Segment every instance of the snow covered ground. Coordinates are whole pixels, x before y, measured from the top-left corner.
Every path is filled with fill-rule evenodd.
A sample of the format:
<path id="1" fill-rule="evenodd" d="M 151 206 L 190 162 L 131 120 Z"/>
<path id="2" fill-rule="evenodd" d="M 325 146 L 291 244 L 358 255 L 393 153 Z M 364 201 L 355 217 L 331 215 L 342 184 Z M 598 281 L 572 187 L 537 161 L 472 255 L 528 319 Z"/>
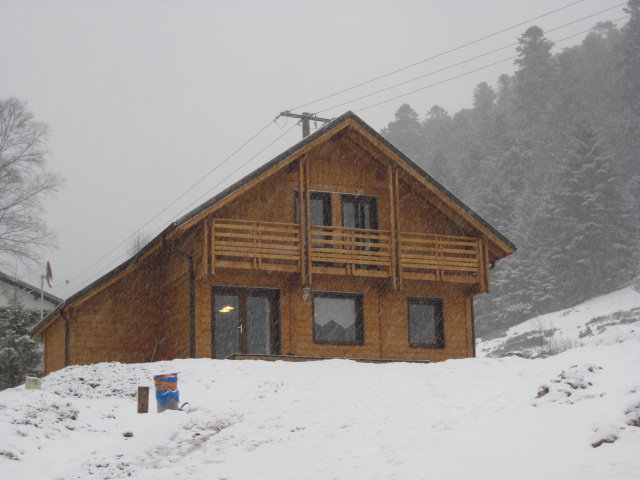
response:
<path id="1" fill-rule="evenodd" d="M 640 323 L 624 320 L 599 332 L 598 323 L 590 323 L 592 335 L 574 336 L 585 343 L 556 355 L 531 360 L 518 357 L 465 359 L 431 364 L 366 364 L 337 360 L 301 363 L 247 361 L 183 360 L 133 365 L 112 363 L 71 367 L 43 378 L 43 390 L 25 390 L 23 386 L 0 392 L 0 479 L 102 479 L 117 478 L 154 479 L 413 479 L 438 477 L 448 479 L 638 479 L 640 470 Z M 179 372 L 180 400 L 190 402 L 192 411 L 137 414 L 135 393 L 138 385 L 152 386 L 153 374 Z M 602 298 L 548 318 L 549 327 L 578 331 L 595 317 L 610 317 L 618 310 L 631 311 L 640 305 L 640 295 L 628 288 L 614 294 L 615 303 Z"/>
<path id="2" fill-rule="evenodd" d="M 529 358 L 549 356 L 571 348 L 590 345 L 611 344 L 625 339 L 631 331 L 640 329 L 640 286 L 631 286 L 597 297 L 576 306 L 530 319 L 511 328 L 499 336 L 488 340 L 480 339 L 477 348 L 478 356 L 497 357 L 507 355 L 518 355 Z"/>

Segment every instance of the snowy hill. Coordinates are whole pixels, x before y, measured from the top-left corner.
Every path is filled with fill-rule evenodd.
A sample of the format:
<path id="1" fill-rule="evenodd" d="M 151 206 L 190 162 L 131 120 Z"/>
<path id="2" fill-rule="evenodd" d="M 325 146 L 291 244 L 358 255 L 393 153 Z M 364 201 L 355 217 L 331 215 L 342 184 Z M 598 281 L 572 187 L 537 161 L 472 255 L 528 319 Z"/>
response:
<path id="1" fill-rule="evenodd" d="M 529 358 L 543 357 L 556 354 L 571 348 L 589 345 L 611 344 L 623 340 L 635 332 L 640 331 L 640 293 L 637 288 L 629 287 L 597 297 L 571 308 L 533 318 L 511 328 L 491 339 L 478 339 L 477 352 L 478 356 L 499 357 L 509 355 L 517 355 Z"/>
<path id="2" fill-rule="evenodd" d="M 70 367 L 43 378 L 43 390 L 25 390 L 23 386 L 0 392 L 0 470 L 2 479 L 86 479 L 90 478 L 181 479 L 415 479 L 437 477 L 449 479 L 638 479 L 640 464 L 640 327 L 626 320 L 607 325 L 615 311 L 631 312 L 640 302 L 638 292 L 623 290 L 544 319 L 566 337 L 585 344 L 552 356 L 532 360 L 516 357 L 464 359 L 431 364 L 366 364 L 337 360 L 301 363 L 245 361 L 183 360 L 133 365 L 113 363 Z M 169 411 L 137 415 L 135 393 L 138 385 L 152 386 L 152 375 L 178 371 L 181 400 L 190 402 L 191 412 Z M 588 325 L 593 334 L 580 336 Z"/>

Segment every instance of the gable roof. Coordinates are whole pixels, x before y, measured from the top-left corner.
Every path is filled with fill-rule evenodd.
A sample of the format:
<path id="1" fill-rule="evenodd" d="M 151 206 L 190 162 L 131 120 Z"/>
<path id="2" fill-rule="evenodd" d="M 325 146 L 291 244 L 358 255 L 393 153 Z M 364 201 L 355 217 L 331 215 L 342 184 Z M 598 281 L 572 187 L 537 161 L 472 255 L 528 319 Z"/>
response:
<path id="1" fill-rule="evenodd" d="M 329 138 L 335 130 L 350 122 L 358 126 L 376 142 L 405 164 L 422 180 L 433 187 L 456 206 L 458 210 L 482 231 L 501 245 L 501 250 L 505 252 L 505 256 L 514 252 L 517 248 L 512 242 L 432 177 L 419 166 L 354 113 L 347 111 L 300 141 L 271 160 L 267 162 L 169 225 L 134 256 L 74 294 L 63 302 L 32 330 L 31 336 L 39 335 L 48 324 L 62 309 L 85 296 L 100 286 L 126 272 L 158 247 L 166 236 L 175 230 L 187 228 L 206 216 L 220 203 L 235 194 L 244 187 L 256 181 L 266 173 L 295 158 L 323 137 Z"/>
<path id="2" fill-rule="evenodd" d="M 512 252 L 516 250 L 516 246 L 506 237 L 447 189 L 402 152 L 371 127 L 353 112 L 349 111 L 336 118 L 271 160 L 247 175 L 179 219 L 175 223 L 177 227 L 182 227 L 207 214 L 207 211 L 226 198 L 273 168 L 295 155 L 301 150 L 344 123 L 348 120 L 353 121 L 387 149 L 401 159 L 425 180 L 453 201 L 459 208 L 507 246 Z"/>
<path id="3" fill-rule="evenodd" d="M 40 288 L 18 279 L 1 271 L 0 272 L 0 282 L 20 289 L 33 294 L 39 297 L 41 292 Z M 62 299 L 45 291 L 43 293 L 44 300 L 54 306 L 56 306 L 62 303 L 64 299 Z"/>

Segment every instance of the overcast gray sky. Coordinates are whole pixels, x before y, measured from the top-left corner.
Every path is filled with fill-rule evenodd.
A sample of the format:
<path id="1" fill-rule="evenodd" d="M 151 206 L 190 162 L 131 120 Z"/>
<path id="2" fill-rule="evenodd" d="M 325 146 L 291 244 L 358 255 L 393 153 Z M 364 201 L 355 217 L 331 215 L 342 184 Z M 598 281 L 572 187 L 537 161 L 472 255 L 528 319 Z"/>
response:
<path id="1" fill-rule="evenodd" d="M 0 1 L 0 97 L 14 96 L 27 101 L 35 116 L 51 126 L 49 166 L 66 176 L 65 190 L 46 204 L 48 222 L 58 233 L 60 249 L 43 252 L 43 258 L 51 260 L 54 272 L 54 293 L 66 297 L 125 260 L 130 236 L 144 224 L 143 235 L 154 236 L 167 223 L 301 139 L 301 129 L 295 128 L 225 181 L 225 177 L 288 129 L 293 121 L 278 120 L 222 167 L 150 223 L 149 220 L 194 184 L 278 113 L 501 30 L 573 2 L 569 0 L 337 1 L 55 1 Z M 513 47 L 374 96 L 323 112 L 328 107 L 513 43 L 529 23 L 376 82 L 305 108 L 331 118 L 351 109 L 378 130 L 388 123 L 401 103 L 408 103 L 422 115 L 436 103 L 452 113 L 471 104 L 473 88 L 482 80 L 494 84 L 500 74 L 514 72 L 511 60 L 367 110 L 357 110 L 372 104 L 514 55 Z M 584 0 L 533 22 L 546 31 L 622 3 L 614 0 Z M 588 29 L 598 21 L 623 17 L 621 6 L 548 34 L 553 41 Z M 557 44 L 556 51 L 581 41 L 583 35 Z M 37 283 L 37 272 L 23 271 L 24 280 Z M 125 242 L 93 267 L 89 267 L 123 241 Z"/>

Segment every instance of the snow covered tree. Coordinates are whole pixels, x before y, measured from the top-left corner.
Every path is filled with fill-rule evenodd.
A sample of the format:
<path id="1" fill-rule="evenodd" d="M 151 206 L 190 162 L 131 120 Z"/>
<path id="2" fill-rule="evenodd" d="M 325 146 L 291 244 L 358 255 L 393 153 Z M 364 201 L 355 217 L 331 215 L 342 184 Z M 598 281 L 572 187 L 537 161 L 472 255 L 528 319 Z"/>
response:
<path id="1" fill-rule="evenodd" d="M 573 140 L 569 157 L 561 170 L 557 187 L 556 204 L 554 215 L 561 227 L 555 230 L 556 244 L 563 247 L 556 258 L 555 265 L 562 273 L 562 289 L 572 302 L 581 301 L 599 293 L 599 285 L 604 283 L 612 288 L 627 284 L 635 273 L 630 261 L 636 232 L 632 222 L 631 199 L 625 195 L 624 183 L 614 168 L 612 158 L 604 152 L 595 132 L 585 121 L 573 128 Z"/>
<path id="2" fill-rule="evenodd" d="M 526 30 L 518 40 L 518 57 L 514 62 L 519 68 L 515 75 L 515 93 L 518 99 L 519 110 L 529 121 L 535 118 L 540 119 L 540 115 L 545 112 L 552 99 L 553 85 L 555 74 L 555 63 L 551 51 L 554 44 L 545 38 L 542 29 L 536 26 L 532 26 Z"/>
<path id="3" fill-rule="evenodd" d="M 620 54 L 621 84 L 624 102 L 633 110 L 636 115 L 640 115 L 640 4 L 640 0 L 628 0 L 627 6 L 623 9 L 630 17 L 627 23 L 622 29 L 620 41 Z"/>
<path id="4" fill-rule="evenodd" d="M 473 103 L 474 109 L 478 115 L 482 116 L 486 116 L 493 106 L 496 99 L 496 95 L 493 89 L 489 86 L 487 82 L 482 82 L 478 84 L 474 92 L 474 96 Z"/>
<path id="5" fill-rule="evenodd" d="M 425 144 L 426 158 L 424 163 L 425 169 L 439 181 L 450 188 L 456 181 L 453 174 L 455 161 L 455 152 L 454 148 L 455 140 L 452 119 L 448 112 L 443 108 L 437 105 L 431 108 L 427 114 L 427 118 L 422 122 L 423 134 L 423 141 Z"/>
<path id="6" fill-rule="evenodd" d="M 0 390 L 16 386 L 22 383 L 26 375 L 39 376 L 42 370 L 42 347 L 39 341 L 30 337 L 29 332 L 39 319 L 39 312 L 28 310 L 21 304 L 17 295 L 12 295 L 8 307 L 0 308 Z"/>
<path id="7" fill-rule="evenodd" d="M 632 16 L 621 30 L 612 22 L 599 22 L 582 43 L 554 55 L 551 50 L 553 45 L 538 27 L 528 28 L 519 39 L 515 75 L 500 75 L 495 92 L 486 82 L 478 84 L 473 94 L 473 108 L 460 110 L 452 116 L 436 105 L 427 115 L 420 130 L 416 125 L 418 114 L 405 105 L 413 117 L 411 148 L 405 150 L 399 123 L 390 140 L 407 152 L 421 148 L 413 158 L 509 238 L 519 247 L 517 253 L 501 261 L 492 273 L 493 293 L 476 297 L 475 310 L 479 334 L 512 325 L 532 316 L 571 306 L 592 296 L 609 292 L 626 284 L 640 263 L 640 111 L 636 107 L 640 101 L 640 0 L 629 0 L 626 11 Z"/>
<path id="8" fill-rule="evenodd" d="M 415 158 L 424 155 L 424 144 L 422 127 L 417 113 L 407 104 L 402 104 L 395 114 L 395 120 L 391 122 L 382 130 L 382 134 L 393 143 L 399 145 L 408 156 Z"/>

